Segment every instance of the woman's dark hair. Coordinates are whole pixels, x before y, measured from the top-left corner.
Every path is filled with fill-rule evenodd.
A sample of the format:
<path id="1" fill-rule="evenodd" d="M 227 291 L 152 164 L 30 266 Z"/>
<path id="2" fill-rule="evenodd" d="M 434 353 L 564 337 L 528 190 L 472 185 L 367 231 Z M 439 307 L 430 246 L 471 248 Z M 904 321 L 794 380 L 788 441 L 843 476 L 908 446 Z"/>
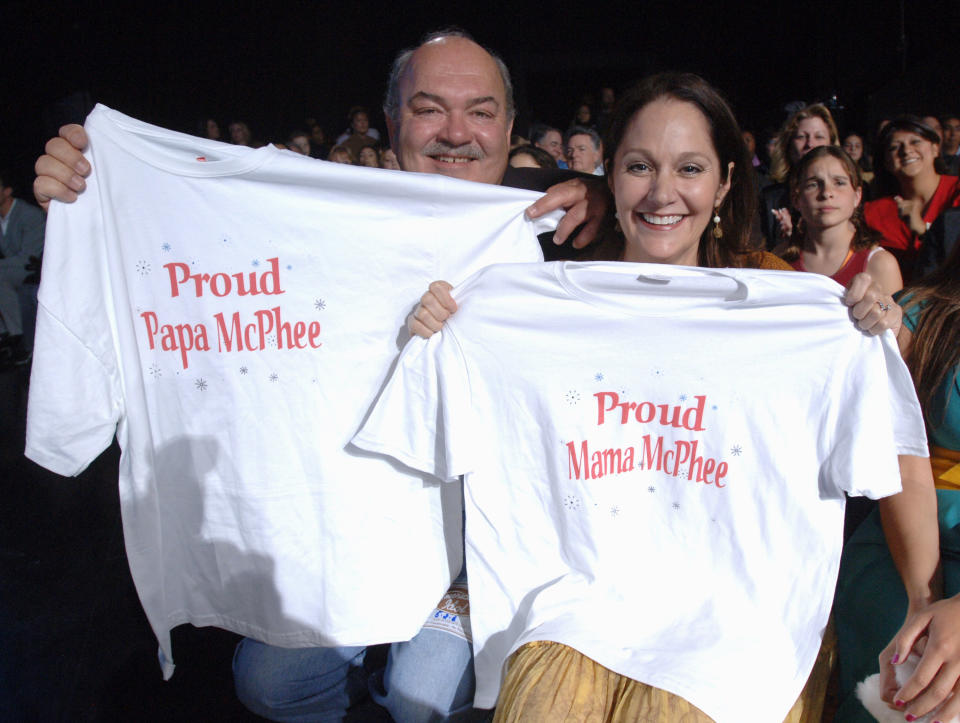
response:
<path id="1" fill-rule="evenodd" d="M 518 155 L 529 155 L 540 168 L 555 169 L 559 166 L 553 156 L 549 153 L 540 148 L 530 144 L 524 144 L 514 148 L 509 152 L 508 161 Z"/>
<path id="2" fill-rule="evenodd" d="M 899 181 L 887 168 L 886 157 L 888 147 L 895 132 L 906 132 L 913 133 L 932 143 L 940 145 L 940 138 L 934 129 L 922 122 L 919 117 L 911 115 L 904 115 L 896 118 L 886 124 L 877 137 L 874 156 L 877 161 L 877 174 L 876 181 L 879 195 L 884 196 L 896 195 L 901 192 Z M 940 167 L 935 163 L 936 171 L 941 172 Z"/>
<path id="3" fill-rule="evenodd" d="M 701 77 L 690 73 L 669 72 L 649 76 L 621 96 L 612 112 L 604 141 L 604 162 L 608 173 L 613 170 L 613 159 L 633 118 L 646 105 L 661 98 L 670 98 L 689 103 L 702 112 L 708 123 L 714 148 L 719 158 L 721 181 L 726 181 L 730 162 L 734 164 L 730 189 L 719 209 L 722 238 L 717 239 L 713 233 L 714 223 L 709 223 L 701 236 L 698 251 L 698 266 L 715 268 L 751 266 L 755 259 L 755 251 L 750 242 L 751 223 L 757 208 L 756 190 L 751 174 L 751 162 L 738 124 L 731 109 L 716 89 Z"/>
<path id="4" fill-rule="evenodd" d="M 855 190 L 864 188 L 862 176 L 859 166 L 843 149 L 837 146 L 822 146 L 813 149 L 800 159 L 789 175 L 789 194 L 792 202 L 798 192 L 800 185 L 810 166 L 815 162 L 826 157 L 833 157 L 842 164 Z M 878 242 L 875 236 L 866 225 L 863 219 L 863 198 L 851 217 L 855 230 L 850 246 L 851 250 L 856 251 L 874 246 Z M 780 255 L 786 262 L 793 262 L 801 255 L 806 237 L 805 224 L 795 224 L 790 240 L 790 244 Z"/>
<path id="5" fill-rule="evenodd" d="M 930 428 L 935 429 L 945 420 L 930 418 L 931 403 L 939 386 L 949 378 L 955 384 L 957 377 L 957 367 L 960 362 L 960 243 L 956 243 L 945 261 L 935 272 L 903 292 L 907 300 L 904 305 L 905 314 L 909 314 L 915 306 L 920 308 L 911 345 L 906 360 L 917 390 L 918 397 Z"/>

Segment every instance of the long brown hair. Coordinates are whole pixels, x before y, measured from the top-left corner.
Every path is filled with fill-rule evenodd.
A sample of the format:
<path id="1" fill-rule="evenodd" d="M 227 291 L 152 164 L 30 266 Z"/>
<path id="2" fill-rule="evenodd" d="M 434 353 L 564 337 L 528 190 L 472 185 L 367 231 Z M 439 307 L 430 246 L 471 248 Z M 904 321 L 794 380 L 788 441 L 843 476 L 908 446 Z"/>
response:
<path id="1" fill-rule="evenodd" d="M 708 223 L 700 238 L 697 264 L 702 267 L 751 267 L 757 264 L 755 248 L 750 243 L 751 222 L 757 206 L 756 192 L 750 171 L 751 161 L 733 112 L 717 90 L 701 77 L 690 73 L 667 72 L 649 76 L 621 96 L 612 112 L 603 145 L 605 166 L 610 171 L 614 157 L 632 120 L 640 110 L 653 101 L 666 97 L 690 103 L 703 113 L 710 127 L 712 142 L 720 161 L 721 180 L 726 181 L 730 162 L 734 164 L 730 189 L 719 209 L 722 238 L 718 239 L 713 233 L 714 223 Z M 623 239 L 618 234 L 614 239 L 608 238 L 597 248 L 593 258 L 618 258 L 616 246 L 623 247 Z"/>
<path id="2" fill-rule="evenodd" d="M 795 198 L 803 178 L 813 163 L 826 157 L 832 157 L 840 161 L 849 177 L 854 190 L 863 188 L 863 181 L 860 169 L 856 162 L 839 146 L 822 146 L 813 149 L 804 156 L 791 171 L 789 178 L 789 185 L 791 202 Z M 872 247 L 878 243 L 876 236 L 866 225 L 863 219 L 863 198 L 850 218 L 855 230 L 849 249 L 856 251 Z M 779 255 L 787 262 L 794 262 L 802 253 L 806 238 L 806 223 L 796 223 L 793 228 L 788 247 Z"/>
<path id="3" fill-rule="evenodd" d="M 939 386 L 949 380 L 956 383 L 960 361 L 960 243 L 956 243 L 946 260 L 937 270 L 917 284 L 904 291 L 904 312 L 909 315 L 915 307 L 920 307 L 911 345 L 906 360 L 929 426 L 933 430 L 943 422 L 943 418 L 936 420 L 929 417 L 931 403 Z"/>

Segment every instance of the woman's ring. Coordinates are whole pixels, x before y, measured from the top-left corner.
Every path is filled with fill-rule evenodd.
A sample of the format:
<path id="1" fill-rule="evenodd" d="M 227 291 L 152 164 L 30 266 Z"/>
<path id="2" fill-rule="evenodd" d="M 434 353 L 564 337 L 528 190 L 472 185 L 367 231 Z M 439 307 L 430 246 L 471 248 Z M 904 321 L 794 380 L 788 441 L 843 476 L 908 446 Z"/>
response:
<path id="1" fill-rule="evenodd" d="M 890 309 L 890 305 L 882 302 L 878 300 L 877 302 L 882 312 L 885 312 Z"/>

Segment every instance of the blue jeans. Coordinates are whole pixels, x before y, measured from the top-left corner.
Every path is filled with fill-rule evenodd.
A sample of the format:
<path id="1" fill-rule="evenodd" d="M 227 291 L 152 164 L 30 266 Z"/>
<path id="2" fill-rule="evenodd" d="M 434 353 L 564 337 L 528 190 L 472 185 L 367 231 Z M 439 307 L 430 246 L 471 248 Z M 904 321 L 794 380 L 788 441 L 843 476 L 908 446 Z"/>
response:
<path id="1" fill-rule="evenodd" d="M 363 700 L 369 693 L 377 703 L 385 707 L 397 723 L 431 723 L 445 721 L 464 723 L 486 719 L 490 712 L 472 708 L 475 685 L 471 644 L 461 638 L 439 630 L 422 629 L 411 641 L 391 644 L 385 669 L 368 676 L 364 669 L 365 647 L 311 648 L 290 649 L 267 645 L 248 638 L 241 641 L 235 652 L 233 666 L 236 691 L 241 702 L 254 713 L 275 721 L 340 721 L 348 708 Z"/>

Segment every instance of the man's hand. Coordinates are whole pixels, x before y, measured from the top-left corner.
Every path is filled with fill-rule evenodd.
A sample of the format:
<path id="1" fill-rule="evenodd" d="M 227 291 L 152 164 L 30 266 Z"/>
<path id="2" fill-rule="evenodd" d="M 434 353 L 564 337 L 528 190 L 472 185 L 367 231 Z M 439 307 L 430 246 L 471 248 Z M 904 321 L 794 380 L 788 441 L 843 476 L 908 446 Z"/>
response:
<path id="1" fill-rule="evenodd" d="M 858 328 L 872 335 L 878 335 L 891 328 L 895 334 L 899 331 L 902 320 L 902 310 L 890 295 L 883 293 L 868 273 L 860 273 L 853 278 L 845 293 L 844 302 L 850 308 Z"/>
<path id="2" fill-rule="evenodd" d="M 938 720 L 947 721 L 960 712 L 960 600 L 955 597 L 939 601 L 910 614 L 901 629 L 880 655 L 881 695 L 886 702 L 904 714 L 907 721 L 924 715 L 943 703 L 936 716 Z M 914 673 L 901 688 L 896 681 L 895 666 L 906 660 L 912 649 L 921 656 Z"/>
<path id="3" fill-rule="evenodd" d="M 87 146 L 88 138 L 82 126 L 74 124 L 62 126 L 58 136 L 48 141 L 45 148 L 46 154 L 39 157 L 34 167 L 37 177 L 34 182 L 34 194 L 38 204 L 46 211 L 52 198 L 69 203 L 74 202 L 86 186 L 84 179 L 91 171 L 90 165 L 80 152 Z"/>
<path id="4" fill-rule="evenodd" d="M 429 338 L 442 328 L 443 324 L 458 308 L 451 294 L 452 287 L 448 282 L 440 280 L 432 282 L 428 290 L 421 298 L 420 303 L 407 319 L 407 328 L 410 333 L 424 338 Z"/>
<path id="5" fill-rule="evenodd" d="M 578 227 L 584 225 L 573 241 L 573 248 L 581 249 L 596 240 L 602 221 L 612 201 L 604 177 L 584 177 L 572 179 L 548 188 L 545 195 L 526 210 L 527 217 L 533 219 L 560 208 L 566 209 L 566 213 L 559 223 L 554 235 L 554 244 L 562 245 Z"/>

